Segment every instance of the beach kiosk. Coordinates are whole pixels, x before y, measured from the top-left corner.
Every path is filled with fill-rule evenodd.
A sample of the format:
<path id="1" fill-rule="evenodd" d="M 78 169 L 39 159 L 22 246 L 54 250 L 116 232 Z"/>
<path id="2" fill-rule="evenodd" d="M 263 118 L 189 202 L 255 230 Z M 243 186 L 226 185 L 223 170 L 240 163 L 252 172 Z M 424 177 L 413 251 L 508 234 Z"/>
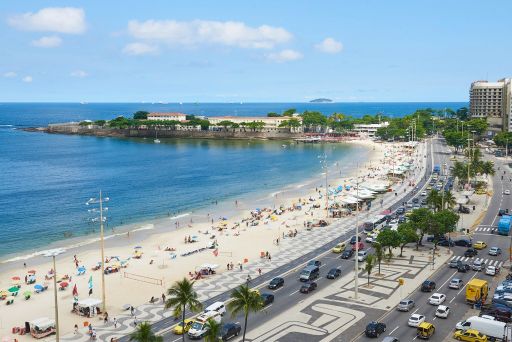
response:
<path id="1" fill-rule="evenodd" d="M 55 320 L 44 317 L 25 323 L 25 329 L 30 332 L 31 336 L 38 339 L 43 338 L 52 334 L 56 333 L 56 329 Z"/>
<path id="2" fill-rule="evenodd" d="M 75 312 L 81 316 L 89 317 L 93 317 L 98 314 L 101 313 L 100 308 L 102 301 L 98 299 L 92 298 L 85 298 L 87 299 L 80 300 L 73 303 L 73 312 Z"/>

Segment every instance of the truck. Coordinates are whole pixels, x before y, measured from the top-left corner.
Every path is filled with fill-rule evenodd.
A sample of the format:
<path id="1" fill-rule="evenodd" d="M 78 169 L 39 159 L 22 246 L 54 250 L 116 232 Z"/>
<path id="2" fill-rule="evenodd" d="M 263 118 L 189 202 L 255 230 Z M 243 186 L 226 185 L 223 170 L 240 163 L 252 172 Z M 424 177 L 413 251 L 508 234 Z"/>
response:
<path id="1" fill-rule="evenodd" d="M 511 329 L 506 328 L 506 323 L 491 319 L 475 316 L 471 316 L 465 320 L 457 323 L 455 328 L 458 330 L 465 330 L 472 329 L 476 330 L 482 334 L 487 336 L 491 340 L 495 340 L 512 341 L 512 333 Z"/>
<path id="2" fill-rule="evenodd" d="M 500 219 L 499 223 L 498 224 L 498 234 L 508 236 L 509 234 L 512 223 L 512 217 L 508 215 L 503 215 Z"/>
<path id="3" fill-rule="evenodd" d="M 435 165 L 434 164 L 433 173 L 440 174 L 441 170 L 441 169 L 440 165 Z"/>
<path id="4" fill-rule="evenodd" d="M 474 304 L 479 302 L 482 303 L 486 300 L 489 290 L 489 286 L 487 281 L 475 278 L 467 283 L 466 292 L 466 303 L 470 304 Z"/>

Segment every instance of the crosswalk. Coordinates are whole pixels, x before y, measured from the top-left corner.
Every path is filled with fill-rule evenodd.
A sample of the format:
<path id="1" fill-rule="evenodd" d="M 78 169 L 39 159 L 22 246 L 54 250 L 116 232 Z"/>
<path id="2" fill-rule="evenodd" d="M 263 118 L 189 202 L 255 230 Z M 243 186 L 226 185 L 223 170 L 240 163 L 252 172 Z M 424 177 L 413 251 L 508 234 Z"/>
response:
<path id="1" fill-rule="evenodd" d="M 499 260 L 483 258 L 473 258 L 461 256 L 453 256 L 451 260 L 466 262 L 469 261 L 475 262 L 473 261 L 479 261 L 483 262 L 486 266 L 494 266 L 500 268 L 502 267 L 503 263 L 503 261 Z"/>
<path id="2" fill-rule="evenodd" d="M 480 226 L 475 229 L 476 232 L 490 232 L 496 228 L 497 227 L 487 226 Z"/>

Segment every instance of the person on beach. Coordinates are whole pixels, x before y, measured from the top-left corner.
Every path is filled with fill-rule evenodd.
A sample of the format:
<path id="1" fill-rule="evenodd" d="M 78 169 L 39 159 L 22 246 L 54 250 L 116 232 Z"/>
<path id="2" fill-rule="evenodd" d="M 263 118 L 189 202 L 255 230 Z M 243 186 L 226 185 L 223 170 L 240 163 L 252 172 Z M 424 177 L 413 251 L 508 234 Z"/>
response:
<path id="1" fill-rule="evenodd" d="M 163 304 L 165 304 L 166 298 L 165 294 L 163 292 L 161 298 L 162 296 L 162 300 Z"/>
<path id="2" fill-rule="evenodd" d="M 115 330 L 117 328 L 117 324 L 118 324 L 116 317 L 114 317 L 113 319 L 113 323 Z"/>
<path id="3" fill-rule="evenodd" d="M 78 334 L 78 326 L 76 323 L 74 326 L 74 334 Z"/>
<path id="4" fill-rule="evenodd" d="M 262 271 L 261 268 L 258 268 L 259 277 L 260 276 L 261 276 Z"/>
<path id="5" fill-rule="evenodd" d="M 269 253 L 268 258 L 268 260 L 271 261 L 271 255 Z"/>

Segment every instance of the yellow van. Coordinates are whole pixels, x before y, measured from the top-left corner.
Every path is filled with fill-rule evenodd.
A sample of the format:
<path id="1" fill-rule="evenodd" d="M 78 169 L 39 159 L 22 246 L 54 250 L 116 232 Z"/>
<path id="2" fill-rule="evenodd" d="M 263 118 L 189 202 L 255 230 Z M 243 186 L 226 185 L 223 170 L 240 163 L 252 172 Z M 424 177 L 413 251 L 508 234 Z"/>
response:
<path id="1" fill-rule="evenodd" d="M 434 334 L 435 330 L 435 328 L 433 324 L 426 322 L 422 322 L 417 328 L 417 337 L 423 339 L 428 339 Z"/>

